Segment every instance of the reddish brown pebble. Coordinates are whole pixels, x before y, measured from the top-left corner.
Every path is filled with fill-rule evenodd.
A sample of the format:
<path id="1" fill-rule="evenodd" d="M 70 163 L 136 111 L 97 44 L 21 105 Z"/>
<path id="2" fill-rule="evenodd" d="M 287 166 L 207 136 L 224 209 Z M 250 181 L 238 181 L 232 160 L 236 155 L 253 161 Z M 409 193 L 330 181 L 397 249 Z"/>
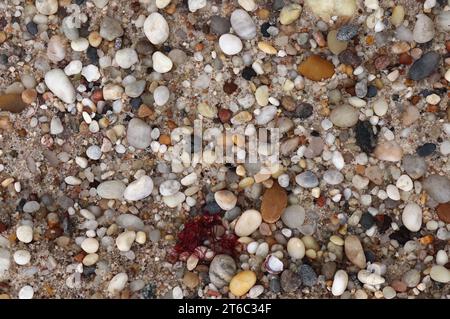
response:
<path id="1" fill-rule="evenodd" d="M 94 90 L 91 96 L 91 100 L 95 103 L 99 102 L 99 101 L 103 100 L 103 91 L 101 90 Z"/>
<path id="2" fill-rule="evenodd" d="M 22 100 L 21 94 L 3 94 L 5 95 L 0 95 L 0 110 L 8 111 L 14 113 L 19 113 L 26 108 L 27 104 Z"/>
<path id="3" fill-rule="evenodd" d="M 404 65 L 408 65 L 412 64 L 413 60 L 411 56 L 410 55 L 406 53 L 402 53 L 401 55 L 400 53 L 399 59 L 399 63 Z"/>
<path id="4" fill-rule="evenodd" d="M 37 92 L 33 89 L 27 89 L 23 91 L 21 95 L 23 102 L 27 104 L 30 104 L 36 100 L 37 96 Z"/>
<path id="5" fill-rule="evenodd" d="M 375 67 L 377 70 L 381 70 L 385 69 L 389 66 L 390 62 L 390 58 L 389 57 L 385 55 L 382 55 L 376 58 L 374 63 Z"/>
<path id="6" fill-rule="evenodd" d="M 298 70 L 299 73 L 309 79 L 315 81 L 319 81 L 327 79 L 332 77 L 335 73 L 334 66 L 331 62 L 323 58 L 318 55 L 311 55 L 299 65 Z"/>
<path id="7" fill-rule="evenodd" d="M 161 135 L 160 135 L 159 139 L 159 143 L 162 144 L 167 145 L 171 145 L 171 140 L 169 135 L 163 134 Z"/>
<path id="8" fill-rule="evenodd" d="M 262 198 L 261 210 L 261 214 L 263 219 L 266 223 L 273 223 L 277 221 L 280 217 L 287 205 L 287 195 L 285 189 L 280 186 L 276 181 L 271 188 L 266 190 Z"/>
<path id="9" fill-rule="evenodd" d="M 439 204 L 437 207 L 436 211 L 438 216 L 440 220 L 448 224 L 450 224 L 450 203 L 445 203 L 443 204 Z"/>
<path id="10" fill-rule="evenodd" d="M 407 285 L 403 282 L 399 280 L 394 280 L 391 284 L 391 286 L 395 291 L 400 292 L 405 292 L 407 289 Z"/>
<path id="11" fill-rule="evenodd" d="M 232 112 L 228 109 L 221 108 L 220 110 L 219 108 L 218 114 L 219 118 L 222 123 L 228 123 L 230 120 L 232 116 Z"/>
<path id="12" fill-rule="evenodd" d="M 224 92 L 230 95 L 231 94 L 232 94 L 237 90 L 238 86 L 233 82 L 225 82 L 224 86 L 223 87 Z"/>

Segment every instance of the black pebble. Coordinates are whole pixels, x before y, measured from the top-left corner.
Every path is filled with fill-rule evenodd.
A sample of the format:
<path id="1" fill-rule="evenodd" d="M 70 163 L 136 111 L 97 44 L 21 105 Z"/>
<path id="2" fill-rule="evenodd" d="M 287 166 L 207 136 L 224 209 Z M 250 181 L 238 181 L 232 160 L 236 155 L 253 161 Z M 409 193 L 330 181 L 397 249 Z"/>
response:
<path id="1" fill-rule="evenodd" d="M 218 204 L 214 201 L 207 203 L 203 208 L 205 214 L 212 215 L 218 214 L 218 213 L 222 212 L 222 210 Z"/>
<path id="2" fill-rule="evenodd" d="M 135 98 L 132 98 L 130 101 L 130 103 L 133 109 L 138 109 L 139 107 L 142 103 L 142 99 L 139 97 Z"/>
<path id="3" fill-rule="evenodd" d="M 267 31 L 271 26 L 271 24 L 267 22 L 266 22 L 261 25 L 261 29 L 260 29 L 263 36 L 266 37 L 270 37 L 270 35 Z"/>
<path id="4" fill-rule="evenodd" d="M 358 122 L 355 127 L 355 132 L 357 145 L 366 153 L 372 153 L 377 143 L 377 136 L 374 134 L 372 126 L 369 121 L 358 121 Z"/>
<path id="5" fill-rule="evenodd" d="M 384 217 L 376 220 L 376 224 L 378 228 L 379 233 L 383 234 L 383 233 L 391 227 L 392 219 L 392 218 L 387 215 L 381 215 Z"/>
<path id="6" fill-rule="evenodd" d="M 30 21 L 30 22 L 26 24 L 26 28 L 29 33 L 34 36 L 38 33 L 38 31 L 37 24 L 32 21 Z"/>
<path id="7" fill-rule="evenodd" d="M 376 255 L 371 251 L 364 251 L 365 256 L 367 261 L 372 263 L 376 261 Z"/>
<path id="8" fill-rule="evenodd" d="M 368 212 L 364 212 L 366 213 L 362 214 L 360 221 L 361 226 L 366 229 L 368 229 L 372 227 L 375 221 L 374 222 L 374 217 Z"/>
<path id="9" fill-rule="evenodd" d="M 74 0 L 75 4 L 79 5 L 79 6 L 85 3 L 86 0 L 75 0 L 75 2 Z"/>
<path id="10" fill-rule="evenodd" d="M 422 157 L 426 157 L 433 154 L 436 149 L 436 144 L 432 143 L 426 143 L 421 146 L 420 146 L 416 149 L 416 153 L 420 156 Z"/>
<path id="11" fill-rule="evenodd" d="M 92 64 L 98 64 L 99 58 L 97 53 L 97 49 L 95 47 L 89 46 L 86 52 L 86 54 L 88 58 Z"/>
<path id="12" fill-rule="evenodd" d="M 8 62 L 8 56 L 5 54 L 0 54 L 0 64 L 2 65 L 6 65 Z"/>
<path id="13" fill-rule="evenodd" d="M 313 107 L 311 104 L 303 102 L 304 103 L 300 103 L 296 108 L 294 112 L 295 113 L 295 117 L 297 117 L 301 119 L 306 119 L 310 117 L 313 113 Z"/>
<path id="14" fill-rule="evenodd" d="M 377 88 L 374 86 L 373 85 L 369 85 L 367 89 L 367 93 L 366 97 L 371 98 L 376 96 L 377 94 Z"/>
<path id="15" fill-rule="evenodd" d="M 245 80 L 250 81 L 253 77 L 257 75 L 255 71 L 254 71 L 252 67 L 247 66 L 247 67 L 244 68 L 242 72 L 242 76 Z"/>
<path id="16" fill-rule="evenodd" d="M 402 225 L 400 228 L 389 236 L 390 239 L 397 240 L 397 242 L 401 245 L 403 245 L 411 239 L 411 235 L 409 230 L 404 226 Z"/>

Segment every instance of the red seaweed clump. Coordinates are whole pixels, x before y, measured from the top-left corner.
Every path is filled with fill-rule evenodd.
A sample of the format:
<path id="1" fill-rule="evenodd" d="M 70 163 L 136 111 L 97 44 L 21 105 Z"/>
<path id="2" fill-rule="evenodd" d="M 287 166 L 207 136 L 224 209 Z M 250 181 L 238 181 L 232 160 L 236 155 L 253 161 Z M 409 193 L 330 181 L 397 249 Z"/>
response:
<path id="1" fill-rule="evenodd" d="M 193 253 L 197 247 L 203 245 L 206 240 L 210 243 L 210 247 L 216 254 L 220 253 L 224 253 L 232 255 L 236 254 L 236 248 L 238 244 L 237 237 L 232 234 L 225 234 L 218 237 L 215 231 L 216 226 L 222 226 L 223 224 L 220 215 L 199 215 L 190 219 L 184 224 L 184 228 L 178 235 L 177 243 L 174 248 L 174 253 L 178 254 L 189 253 Z"/>

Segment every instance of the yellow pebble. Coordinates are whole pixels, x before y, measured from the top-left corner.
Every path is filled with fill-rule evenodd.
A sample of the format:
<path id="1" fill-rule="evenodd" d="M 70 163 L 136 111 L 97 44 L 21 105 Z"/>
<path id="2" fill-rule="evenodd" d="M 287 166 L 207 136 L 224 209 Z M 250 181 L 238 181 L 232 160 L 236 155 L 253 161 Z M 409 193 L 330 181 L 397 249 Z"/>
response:
<path id="1" fill-rule="evenodd" d="M 255 285 L 256 281 L 256 275 L 253 271 L 248 270 L 240 272 L 233 277 L 230 282 L 229 287 L 232 294 L 239 297 L 244 295 Z"/>
<path id="2" fill-rule="evenodd" d="M 277 53 L 277 51 L 272 45 L 265 41 L 260 41 L 258 44 L 258 48 L 262 51 L 268 54 L 272 55 L 276 55 Z"/>

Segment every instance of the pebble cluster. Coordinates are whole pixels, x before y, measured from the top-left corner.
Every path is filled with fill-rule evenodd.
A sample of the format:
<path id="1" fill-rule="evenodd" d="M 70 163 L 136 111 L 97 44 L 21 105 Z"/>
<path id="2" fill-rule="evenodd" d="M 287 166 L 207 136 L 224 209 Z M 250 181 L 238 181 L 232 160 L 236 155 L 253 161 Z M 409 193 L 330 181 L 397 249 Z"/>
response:
<path id="1" fill-rule="evenodd" d="M 450 298 L 450 107 L 449 102 L 450 64 L 450 0 L 239 0 L 227 1 L 209 0 L 9 0 L 0 2 L 0 273 L 0 298 L 324 298 L 363 299 Z M 242 159 L 244 138 L 255 136 L 260 128 L 278 128 L 281 134 L 279 162 L 220 163 L 213 146 L 222 144 Z M 183 136 L 195 137 L 194 120 L 203 120 L 203 152 L 194 149 L 192 158 L 185 150 Z M 257 150 L 262 155 L 272 155 L 276 146 L 269 143 Z M 223 127 L 233 131 L 232 139 L 225 137 Z"/>

